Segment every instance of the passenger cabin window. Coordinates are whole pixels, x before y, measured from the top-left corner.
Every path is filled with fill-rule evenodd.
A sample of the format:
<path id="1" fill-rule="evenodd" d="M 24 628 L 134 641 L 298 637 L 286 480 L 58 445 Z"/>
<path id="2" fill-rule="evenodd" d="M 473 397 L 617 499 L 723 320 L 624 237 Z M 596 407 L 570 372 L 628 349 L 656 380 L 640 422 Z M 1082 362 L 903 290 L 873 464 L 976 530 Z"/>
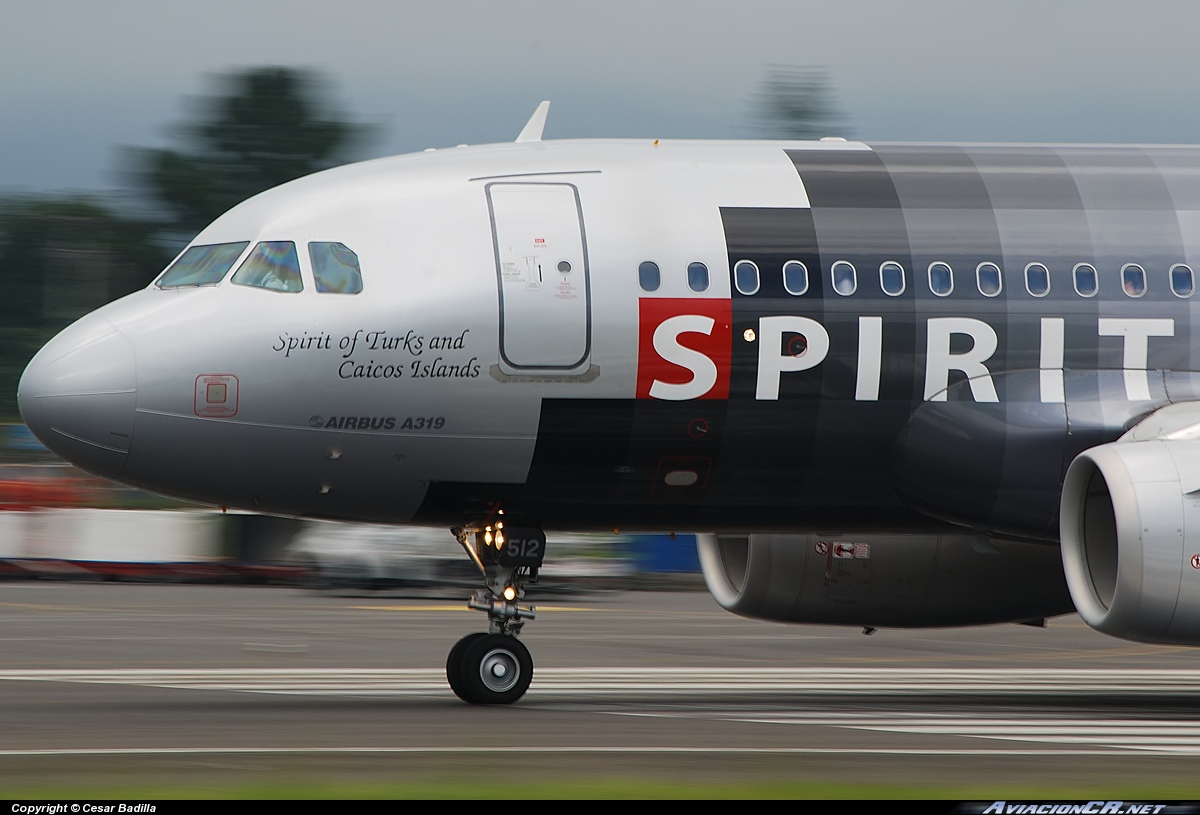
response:
<path id="1" fill-rule="evenodd" d="M 160 277 L 156 283 L 159 288 L 214 285 L 222 280 L 250 242 L 243 242 L 194 246 L 185 250 Z"/>
<path id="2" fill-rule="evenodd" d="M 945 262 L 933 262 L 928 268 L 929 285 L 931 292 L 938 296 L 944 297 L 949 295 L 953 290 L 953 269 Z"/>
<path id="3" fill-rule="evenodd" d="M 1182 264 L 1176 264 L 1170 268 L 1169 275 L 1172 292 L 1178 297 L 1183 298 L 1191 297 L 1195 290 L 1194 272 L 1189 266 Z"/>
<path id="4" fill-rule="evenodd" d="M 737 290 L 744 295 L 754 295 L 759 289 L 760 283 L 758 266 L 751 261 L 747 260 L 741 260 L 734 265 L 734 279 Z"/>
<path id="5" fill-rule="evenodd" d="M 807 268 L 801 261 L 789 260 L 783 266 L 783 280 L 785 291 L 794 296 L 800 296 L 807 292 L 809 284 Z"/>
<path id="6" fill-rule="evenodd" d="M 659 267 L 656 263 L 649 261 L 643 261 L 638 268 L 638 276 L 640 288 L 646 292 L 654 292 L 658 290 L 661 284 L 661 276 Z"/>
<path id="7" fill-rule="evenodd" d="M 856 271 L 853 265 L 846 261 L 836 261 L 831 268 L 831 276 L 833 288 L 836 293 L 843 296 L 852 295 L 856 290 L 857 286 Z"/>
<path id="8" fill-rule="evenodd" d="M 1076 293 L 1084 297 L 1092 297 L 1098 292 L 1098 275 L 1096 269 L 1089 263 L 1080 263 L 1073 268 L 1073 282 Z"/>
<path id="9" fill-rule="evenodd" d="M 903 268 L 899 263 L 888 261 L 880 265 L 880 281 L 882 290 L 890 296 L 899 296 L 905 289 L 905 277 Z"/>
<path id="10" fill-rule="evenodd" d="M 362 278 L 358 255 L 340 242 L 310 242 L 308 246 L 316 290 L 321 293 L 357 294 L 362 292 Z"/>
<path id="11" fill-rule="evenodd" d="M 994 263 L 987 262 L 979 264 L 977 268 L 977 285 L 981 294 L 988 297 L 996 297 L 1002 290 L 1002 278 L 1000 268 Z"/>
<path id="12" fill-rule="evenodd" d="M 1122 286 L 1123 290 L 1127 296 L 1136 298 L 1144 295 L 1146 291 L 1146 277 L 1144 269 L 1140 266 L 1136 264 L 1126 264 L 1121 270 Z"/>
<path id="13" fill-rule="evenodd" d="M 290 241 L 270 241 L 257 244 L 232 277 L 232 282 L 235 284 L 283 292 L 300 292 L 303 287 L 295 244 Z"/>
<path id="14" fill-rule="evenodd" d="M 702 292 L 707 290 L 709 286 L 709 271 L 706 265 L 700 262 L 693 262 L 688 265 L 687 270 L 688 287 L 695 292 Z"/>
<path id="15" fill-rule="evenodd" d="M 1044 297 L 1050 292 L 1050 277 L 1047 267 L 1040 263 L 1029 263 L 1025 269 L 1025 282 L 1027 290 L 1033 297 Z"/>

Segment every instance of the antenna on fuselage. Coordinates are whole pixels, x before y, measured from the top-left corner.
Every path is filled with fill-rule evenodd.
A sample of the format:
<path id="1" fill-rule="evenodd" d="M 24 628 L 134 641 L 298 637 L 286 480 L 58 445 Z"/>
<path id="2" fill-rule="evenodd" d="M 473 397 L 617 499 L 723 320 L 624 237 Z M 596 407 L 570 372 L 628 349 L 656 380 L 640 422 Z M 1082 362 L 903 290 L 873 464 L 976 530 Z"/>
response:
<path id="1" fill-rule="evenodd" d="M 546 100 L 540 103 L 515 140 L 516 143 L 529 142 L 538 142 L 542 140 L 542 136 L 550 105 L 550 101 Z"/>

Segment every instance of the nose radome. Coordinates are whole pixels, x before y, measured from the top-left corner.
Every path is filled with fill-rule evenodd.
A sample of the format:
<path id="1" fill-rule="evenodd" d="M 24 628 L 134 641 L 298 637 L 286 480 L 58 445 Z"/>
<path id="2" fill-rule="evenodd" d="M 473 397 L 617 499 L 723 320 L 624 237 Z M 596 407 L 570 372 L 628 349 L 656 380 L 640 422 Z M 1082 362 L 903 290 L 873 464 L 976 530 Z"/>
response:
<path id="1" fill-rule="evenodd" d="M 136 366 L 133 346 L 113 324 L 99 315 L 91 315 L 76 322 L 57 335 L 38 352 L 25 369 L 18 387 L 18 404 L 23 420 L 39 440 L 58 455 L 83 469 L 102 476 L 117 477 L 123 469 L 132 439 L 136 394 Z"/>

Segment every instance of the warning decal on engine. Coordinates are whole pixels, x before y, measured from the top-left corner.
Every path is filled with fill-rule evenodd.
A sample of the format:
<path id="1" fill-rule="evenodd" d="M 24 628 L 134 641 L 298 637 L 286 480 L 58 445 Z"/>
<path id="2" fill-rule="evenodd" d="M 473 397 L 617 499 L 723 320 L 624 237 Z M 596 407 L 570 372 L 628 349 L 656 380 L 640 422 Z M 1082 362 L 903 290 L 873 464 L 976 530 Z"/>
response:
<path id="1" fill-rule="evenodd" d="M 815 546 L 815 550 L 818 555 L 828 555 L 836 559 L 870 559 L 870 544 L 864 543 L 838 542 L 830 542 L 818 541 Z"/>

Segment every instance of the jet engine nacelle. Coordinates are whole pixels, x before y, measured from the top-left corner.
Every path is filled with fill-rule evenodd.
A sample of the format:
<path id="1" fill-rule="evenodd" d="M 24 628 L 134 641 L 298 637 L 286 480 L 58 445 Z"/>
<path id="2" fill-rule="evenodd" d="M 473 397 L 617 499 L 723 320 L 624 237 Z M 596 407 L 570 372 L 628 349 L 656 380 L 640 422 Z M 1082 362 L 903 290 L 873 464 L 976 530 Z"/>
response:
<path id="1" fill-rule="evenodd" d="M 1060 531 L 1065 573 L 1075 605 L 1083 619 L 1096 630 L 1121 638 L 1150 643 L 1200 645 L 1200 441 L 1171 439 L 1136 440 L 1136 430 L 1119 441 L 1087 450 L 1073 461 L 1065 477 L 1060 513 Z"/>
<path id="2" fill-rule="evenodd" d="M 875 627 L 939 627 L 1039 620 L 1073 611 L 1057 547 L 1048 544 L 1005 541 L 972 534 L 919 535 L 758 533 L 739 535 L 698 535 L 699 556 L 709 591 L 722 607 L 744 616 L 785 622 L 857 625 Z"/>

